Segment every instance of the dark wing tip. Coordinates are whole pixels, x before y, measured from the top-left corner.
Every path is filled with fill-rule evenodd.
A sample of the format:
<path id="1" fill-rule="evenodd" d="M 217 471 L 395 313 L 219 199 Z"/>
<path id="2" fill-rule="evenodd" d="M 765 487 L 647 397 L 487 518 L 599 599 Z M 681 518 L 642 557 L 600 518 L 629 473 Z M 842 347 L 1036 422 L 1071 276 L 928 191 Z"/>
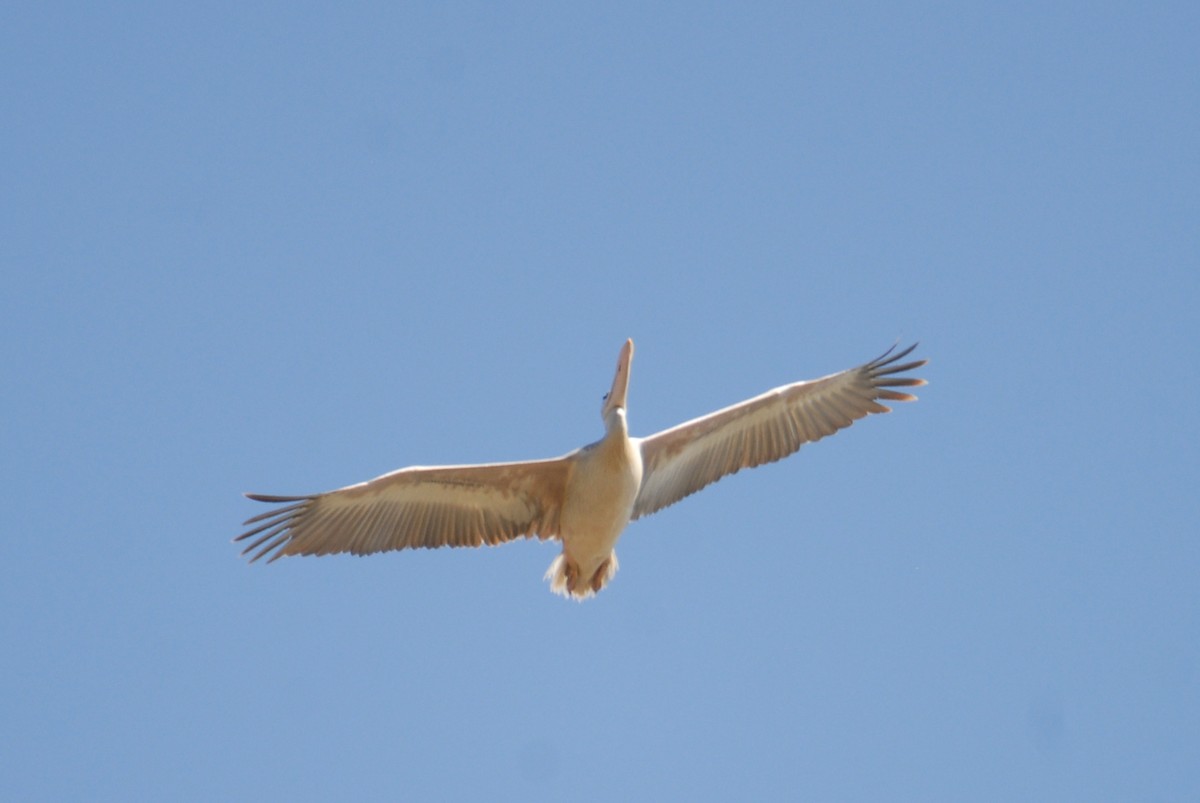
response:
<path id="1" fill-rule="evenodd" d="M 246 492 L 243 495 L 247 498 L 256 501 L 268 503 L 280 503 L 305 501 L 314 498 L 314 495 L 287 496 L 262 494 Z"/>
<path id="2" fill-rule="evenodd" d="M 246 497 L 255 501 L 283 505 L 252 517 L 244 522 L 244 526 L 256 525 L 234 538 L 233 542 L 240 542 L 253 537 L 259 536 L 242 551 L 243 556 L 253 552 L 248 561 L 252 563 L 287 543 L 291 537 L 291 529 L 296 520 L 316 497 L 316 495 L 290 496 L 244 493 Z M 281 552 L 276 552 L 268 562 L 280 556 Z"/>
<path id="3" fill-rule="evenodd" d="M 906 348 L 896 352 L 898 344 L 894 345 L 881 355 L 864 366 L 870 378 L 872 385 L 877 389 L 878 397 L 894 401 L 916 401 L 916 395 L 889 390 L 885 388 L 925 386 L 928 382 L 924 379 L 897 375 L 920 368 L 928 364 L 927 358 L 897 364 L 915 350 L 919 344 L 915 342 Z"/>
<path id="4" fill-rule="evenodd" d="M 866 364 L 874 371 L 887 365 L 891 365 L 905 358 L 913 352 L 920 344 L 920 340 L 907 348 L 896 351 L 900 346 L 899 342 L 893 343 L 893 346 Z M 893 367 L 892 371 L 904 371 L 911 367 L 915 367 L 926 364 L 930 360 L 918 360 L 906 365 Z"/>

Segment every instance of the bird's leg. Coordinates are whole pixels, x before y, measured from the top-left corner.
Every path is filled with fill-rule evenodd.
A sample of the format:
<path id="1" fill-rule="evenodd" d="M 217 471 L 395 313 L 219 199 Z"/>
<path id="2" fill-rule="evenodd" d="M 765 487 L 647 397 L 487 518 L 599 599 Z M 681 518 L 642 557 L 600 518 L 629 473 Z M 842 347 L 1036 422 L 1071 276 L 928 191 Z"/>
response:
<path id="1" fill-rule="evenodd" d="M 569 592 L 574 592 L 578 583 L 579 577 L 579 567 L 573 560 L 567 559 L 565 568 L 566 586 Z"/>
<path id="2" fill-rule="evenodd" d="M 590 585 L 593 592 L 599 592 L 604 585 L 608 572 L 611 559 L 605 559 L 596 570 L 591 578 Z"/>

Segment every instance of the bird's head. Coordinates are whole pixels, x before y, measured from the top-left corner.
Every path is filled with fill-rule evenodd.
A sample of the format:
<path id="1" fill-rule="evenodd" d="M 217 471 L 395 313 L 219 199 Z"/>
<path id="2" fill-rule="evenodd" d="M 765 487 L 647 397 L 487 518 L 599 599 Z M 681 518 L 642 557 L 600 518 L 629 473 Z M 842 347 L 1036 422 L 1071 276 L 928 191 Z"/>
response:
<path id="1" fill-rule="evenodd" d="M 620 351 L 615 375 L 609 392 L 604 395 L 602 403 L 601 414 L 606 426 L 610 426 L 610 417 L 615 416 L 623 416 L 626 408 L 629 377 L 634 348 L 632 339 L 627 339 Z"/>

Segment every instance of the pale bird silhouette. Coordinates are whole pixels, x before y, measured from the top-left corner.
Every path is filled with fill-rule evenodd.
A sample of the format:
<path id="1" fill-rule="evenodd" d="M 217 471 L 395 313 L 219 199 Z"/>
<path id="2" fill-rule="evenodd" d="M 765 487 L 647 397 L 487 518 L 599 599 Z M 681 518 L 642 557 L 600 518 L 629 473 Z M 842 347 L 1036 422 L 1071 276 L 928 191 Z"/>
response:
<path id="1" fill-rule="evenodd" d="M 895 347 L 864 365 L 817 379 L 789 384 L 644 438 L 630 437 L 625 414 L 634 344 L 628 339 L 621 348 L 613 383 L 600 408 L 606 431 L 603 439 L 558 458 L 510 463 L 402 468 L 369 481 L 320 494 L 293 496 L 246 494 L 250 499 L 282 505 L 245 521 L 253 527 L 234 540 L 251 540 L 244 550 L 252 562 L 264 556 L 317 555 L 347 552 L 359 555 L 413 548 L 494 545 L 525 537 L 560 540 L 563 548 L 545 574 L 553 592 L 585 600 L 604 588 L 618 570 L 615 544 L 630 521 L 658 511 L 736 471 L 779 460 L 869 414 L 891 411 L 880 401 L 914 401 L 916 396 L 894 389 L 924 385 L 926 380 L 900 375 L 925 365 L 927 360 L 902 361 L 917 345 L 895 352 Z"/>

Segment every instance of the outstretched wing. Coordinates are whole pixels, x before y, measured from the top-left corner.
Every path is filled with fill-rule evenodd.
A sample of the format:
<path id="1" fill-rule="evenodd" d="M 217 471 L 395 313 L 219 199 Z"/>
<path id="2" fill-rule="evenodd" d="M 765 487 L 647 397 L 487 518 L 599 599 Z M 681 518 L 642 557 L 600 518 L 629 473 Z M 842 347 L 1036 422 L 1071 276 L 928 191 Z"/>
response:
<path id="1" fill-rule="evenodd" d="M 271 553 L 270 562 L 285 555 L 316 555 L 346 552 L 360 555 L 398 549 L 493 545 L 523 537 L 556 538 L 570 456 L 551 460 L 459 466 L 404 468 L 359 484 L 321 494 L 306 496 L 277 496 L 246 494 L 250 499 L 283 505 L 244 522 L 254 526 L 234 541 L 252 540 L 242 554 L 252 553 L 251 562 Z"/>
<path id="2" fill-rule="evenodd" d="M 879 401 L 913 401 L 917 397 L 890 388 L 925 385 L 925 380 L 897 375 L 925 365 L 926 359 L 897 364 L 916 348 L 915 344 L 893 355 L 894 348 L 862 366 L 814 380 L 782 386 L 750 399 L 642 439 L 643 479 L 632 517 L 645 516 L 671 504 L 738 470 L 776 461 L 797 451 L 805 443 L 814 441 L 847 427 L 867 414 L 891 411 Z"/>

